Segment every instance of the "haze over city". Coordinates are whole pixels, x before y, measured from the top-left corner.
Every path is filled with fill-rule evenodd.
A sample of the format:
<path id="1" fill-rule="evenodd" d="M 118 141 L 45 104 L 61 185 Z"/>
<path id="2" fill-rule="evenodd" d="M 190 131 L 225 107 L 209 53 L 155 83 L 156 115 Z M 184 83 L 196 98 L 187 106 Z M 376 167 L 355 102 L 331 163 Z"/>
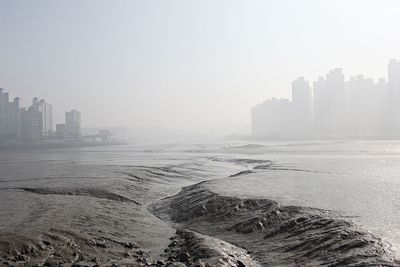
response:
<path id="1" fill-rule="evenodd" d="M 36 95 L 55 105 L 55 121 L 62 121 L 65 111 L 77 108 L 83 113 L 85 126 L 124 126 L 144 132 L 160 129 L 173 132 L 200 133 L 250 133 L 250 107 L 271 97 L 291 97 L 291 81 L 302 75 L 310 82 L 333 68 L 342 68 L 347 78 L 359 74 L 373 78 L 386 77 L 388 59 L 400 57 L 400 38 L 397 27 L 400 23 L 400 1 L 250 1 L 245 3 L 241 1 L 117 1 L 111 6 L 105 1 L 16 1 L 2 0 L 0 4 L 0 87 L 21 98 L 26 107 Z"/>

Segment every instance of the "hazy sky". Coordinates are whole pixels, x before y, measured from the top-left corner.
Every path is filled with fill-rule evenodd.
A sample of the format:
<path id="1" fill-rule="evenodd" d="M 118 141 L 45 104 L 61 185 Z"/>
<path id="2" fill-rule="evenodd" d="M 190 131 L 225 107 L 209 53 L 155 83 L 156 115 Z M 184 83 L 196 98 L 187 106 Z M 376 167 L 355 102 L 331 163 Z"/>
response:
<path id="1" fill-rule="evenodd" d="M 311 81 L 335 67 L 342 67 L 347 77 L 361 73 L 374 78 L 385 76 L 389 58 L 400 58 L 400 1 L 334 0 L 251 1 L 215 0 L 188 1 L 149 0 L 77 1 L 40 0 L 36 1 L 0 0 L 0 86 L 22 98 L 26 106 L 34 96 L 46 99 L 54 105 L 57 124 L 62 122 L 64 111 L 75 108 L 82 112 L 84 126 L 127 126 L 137 129 L 162 128 L 166 130 L 209 133 L 250 128 L 250 107 L 272 96 L 290 97 L 290 83 L 299 75 Z"/>

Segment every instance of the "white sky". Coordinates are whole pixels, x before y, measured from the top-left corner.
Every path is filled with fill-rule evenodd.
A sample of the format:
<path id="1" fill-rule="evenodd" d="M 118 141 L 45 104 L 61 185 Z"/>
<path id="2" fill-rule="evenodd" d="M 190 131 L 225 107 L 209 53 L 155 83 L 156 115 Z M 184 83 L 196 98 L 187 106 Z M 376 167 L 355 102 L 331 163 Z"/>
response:
<path id="1" fill-rule="evenodd" d="M 387 64 L 390 58 L 400 58 L 400 1 L 332 0 L 253 1 L 213 0 L 192 1 L 188 0 L 172 1 L 167 0 L 59 1 L 0 0 L 0 86 L 22 98 L 26 106 L 34 96 L 44 98 L 54 105 L 57 123 L 62 123 L 64 111 L 74 108 L 81 110 L 84 126 L 125 126 L 137 129 L 157 128 L 166 130 L 205 133 L 227 132 L 250 129 L 250 107 L 272 96 L 290 97 L 290 83 L 299 75 L 311 81 L 336 67 L 342 67 L 347 77 L 361 73 L 368 77 L 386 77 Z"/>

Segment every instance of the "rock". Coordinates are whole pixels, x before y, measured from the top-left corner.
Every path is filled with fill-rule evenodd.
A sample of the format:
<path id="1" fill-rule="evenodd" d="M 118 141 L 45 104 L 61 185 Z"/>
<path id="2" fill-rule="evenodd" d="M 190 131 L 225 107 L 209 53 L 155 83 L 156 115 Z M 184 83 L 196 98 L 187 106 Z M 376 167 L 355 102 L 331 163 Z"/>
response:
<path id="1" fill-rule="evenodd" d="M 107 247 L 106 242 L 105 240 L 99 239 L 101 240 L 96 240 L 95 245 L 97 247 L 105 248 Z"/>
<path id="2" fill-rule="evenodd" d="M 205 267 L 205 264 L 199 259 L 198 259 L 193 266 L 196 267 Z"/>
<path id="3" fill-rule="evenodd" d="M 26 262 L 29 261 L 30 257 L 26 255 L 17 255 L 16 258 L 17 261 L 22 261 Z"/>
<path id="4" fill-rule="evenodd" d="M 164 266 L 165 264 L 163 261 L 159 260 L 158 260 L 156 264 L 156 266 Z"/>
<path id="5" fill-rule="evenodd" d="M 168 247 L 172 247 L 177 245 L 177 241 L 172 241 L 174 242 L 170 243 Z"/>
<path id="6" fill-rule="evenodd" d="M 246 267 L 246 265 L 242 262 L 239 260 L 237 260 L 237 267 Z"/>
<path id="7" fill-rule="evenodd" d="M 261 230 L 264 229 L 264 226 L 262 222 L 260 220 L 257 224 L 257 229 Z"/>
<path id="8" fill-rule="evenodd" d="M 176 262 L 176 261 L 175 257 L 171 256 L 169 256 L 167 260 L 171 262 Z"/>
<path id="9" fill-rule="evenodd" d="M 42 266 L 46 266 L 43 262 L 43 261 L 36 259 L 34 259 L 30 261 L 23 266 L 26 267 L 33 267 Z"/>
<path id="10" fill-rule="evenodd" d="M 60 263 L 57 259 L 51 258 L 49 258 L 45 261 L 44 266 L 59 266 L 60 264 Z"/>
<path id="11" fill-rule="evenodd" d="M 98 257 L 95 257 L 91 259 L 91 262 L 98 264 L 100 264 L 100 261 Z"/>
<path id="12" fill-rule="evenodd" d="M 124 244 L 125 247 L 129 249 L 132 249 L 136 247 L 133 243 L 128 242 Z"/>
<path id="13" fill-rule="evenodd" d="M 188 262 L 190 258 L 190 254 L 188 253 L 181 253 L 179 256 L 179 261 L 184 262 Z"/>
<path id="14" fill-rule="evenodd" d="M 168 267 L 186 267 L 188 266 L 180 262 L 171 262 L 173 263 L 169 263 L 165 266 Z"/>
<path id="15" fill-rule="evenodd" d="M 96 265 L 96 264 L 91 262 L 79 261 L 81 262 L 77 262 L 72 265 L 72 267 L 92 267 Z"/>

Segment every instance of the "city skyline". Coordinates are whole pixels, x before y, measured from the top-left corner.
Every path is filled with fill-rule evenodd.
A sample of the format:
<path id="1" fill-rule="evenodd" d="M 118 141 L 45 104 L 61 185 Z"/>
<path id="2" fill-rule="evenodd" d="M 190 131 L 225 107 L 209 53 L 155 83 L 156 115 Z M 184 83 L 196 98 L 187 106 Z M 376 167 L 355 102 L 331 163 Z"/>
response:
<path id="1" fill-rule="evenodd" d="M 34 97 L 31 104 L 26 108 L 21 105 L 21 99 L 18 97 L 13 98 L 10 93 L 1 88 L 0 89 L 0 144 L 4 142 L 18 143 L 23 142 L 41 142 L 45 140 L 52 140 L 56 139 L 63 140 L 77 140 L 80 138 L 81 128 L 81 113 L 74 109 L 68 112 L 65 112 L 65 124 L 56 124 L 56 128 L 54 121 L 53 106 L 45 100 Z"/>
<path id="2" fill-rule="evenodd" d="M 2 38 L 0 73 L 0 86 L 11 90 L 21 97 L 24 105 L 37 94 L 44 96 L 61 111 L 72 109 L 71 103 L 80 108 L 89 126 L 125 126 L 137 132 L 147 133 L 149 128 L 180 133 L 250 133 L 249 107 L 262 100 L 277 95 L 289 97 L 291 93 L 288 85 L 296 76 L 316 77 L 334 67 L 341 67 L 349 74 L 365 73 L 367 77 L 382 77 L 386 72 L 384 66 L 389 57 L 400 58 L 400 38 L 397 27 L 400 23 L 400 1 L 319 0 L 241 1 L 233 0 L 209 1 L 132 1 L 120 0 L 116 5 L 103 0 L 71 1 L 27 1 L 23 2 L 5 0 L 0 2 L 0 34 Z M 65 115 L 61 112 L 55 112 L 55 120 L 61 121 Z M 102 114 L 98 111 L 109 105 L 109 112 Z"/>
<path id="3" fill-rule="evenodd" d="M 271 98 L 251 108 L 252 118 L 252 135 L 267 138 L 337 138 L 350 137 L 354 138 L 375 137 L 400 137 L 400 108 L 398 104 L 400 100 L 400 60 L 390 59 L 387 69 L 387 78 L 374 79 L 365 77 L 361 74 L 346 79 L 342 69 L 338 68 L 333 69 L 324 76 L 320 76 L 311 83 L 302 76 L 292 82 L 292 99 Z"/>

